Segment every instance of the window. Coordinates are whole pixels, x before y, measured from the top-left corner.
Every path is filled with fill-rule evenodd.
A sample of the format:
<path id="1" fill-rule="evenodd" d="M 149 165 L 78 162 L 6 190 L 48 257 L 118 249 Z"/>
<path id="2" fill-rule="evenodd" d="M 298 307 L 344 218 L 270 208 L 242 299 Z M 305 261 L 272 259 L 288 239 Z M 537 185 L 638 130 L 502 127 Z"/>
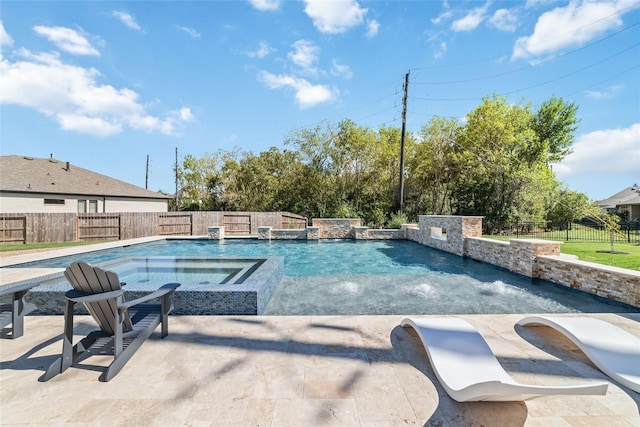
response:
<path id="1" fill-rule="evenodd" d="M 65 200 L 63 199 L 44 199 L 44 204 L 47 205 L 63 205 L 65 204 Z"/>
<path id="2" fill-rule="evenodd" d="M 98 211 L 98 201 L 96 200 L 79 200 L 78 203 L 78 213 L 97 213 Z"/>

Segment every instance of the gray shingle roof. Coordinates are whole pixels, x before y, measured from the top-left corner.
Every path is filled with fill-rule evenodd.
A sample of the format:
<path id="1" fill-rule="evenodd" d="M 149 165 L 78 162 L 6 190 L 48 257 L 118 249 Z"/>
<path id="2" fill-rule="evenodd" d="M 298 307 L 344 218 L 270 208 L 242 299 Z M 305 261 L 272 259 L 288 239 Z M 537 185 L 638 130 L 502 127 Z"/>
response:
<path id="1" fill-rule="evenodd" d="M 610 208 L 614 208 L 621 205 L 635 205 L 640 204 L 640 195 L 638 192 L 638 185 L 633 185 L 635 186 L 625 188 L 625 189 L 613 195 L 606 199 L 601 200 L 597 202 L 599 206 L 604 207 Z"/>
<path id="2" fill-rule="evenodd" d="M 93 196 L 107 196 L 164 199 L 172 198 L 169 196 L 148 190 L 77 166 L 66 162 L 51 158 L 36 158 L 14 155 L 0 156 L 0 191 L 27 193 L 42 193 Z"/>

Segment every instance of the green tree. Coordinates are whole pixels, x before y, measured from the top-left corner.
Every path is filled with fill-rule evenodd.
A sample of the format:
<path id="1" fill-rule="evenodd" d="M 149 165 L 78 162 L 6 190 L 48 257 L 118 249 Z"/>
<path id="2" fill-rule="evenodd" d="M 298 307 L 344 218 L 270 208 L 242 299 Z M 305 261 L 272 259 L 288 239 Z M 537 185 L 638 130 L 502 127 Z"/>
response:
<path id="1" fill-rule="evenodd" d="M 178 169 L 179 192 L 178 197 L 179 203 L 178 210 L 206 210 L 210 209 L 210 202 L 209 183 L 218 166 L 222 153 L 220 152 L 214 154 L 206 153 L 203 157 L 199 158 L 189 154 L 184 157 L 182 164 Z"/>
<path id="2" fill-rule="evenodd" d="M 554 96 L 542 103 L 542 104 L 533 117 L 531 126 L 537 136 L 537 142 L 531 146 L 528 155 L 535 159 L 546 158 L 547 163 L 557 163 L 571 153 L 571 146 L 574 140 L 574 133 L 577 128 L 579 121 L 577 114 L 578 106 L 574 103 L 567 103 L 562 98 L 558 98 Z"/>
<path id="3" fill-rule="evenodd" d="M 457 151 L 456 168 L 463 177 L 453 191 L 455 211 L 460 214 L 484 215 L 487 222 L 509 222 L 515 219 L 517 197 L 530 178 L 530 172 L 536 161 L 529 154 L 529 147 L 538 140 L 531 127 L 531 113 L 529 105 L 509 104 L 505 98 L 495 95 L 491 98 L 483 98 L 483 104 L 467 115 L 467 123 L 458 135 L 455 147 Z"/>
<path id="4" fill-rule="evenodd" d="M 415 148 L 407 163 L 409 171 L 408 187 L 411 195 L 414 216 L 419 213 L 438 214 L 436 215 L 451 213 L 450 202 L 453 185 L 456 181 L 456 167 L 453 152 L 460 126 L 457 120 L 435 117 L 422 127 L 418 136 L 419 142 L 415 144 Z"/>
<path id="5" fill-rule="evenodd" d="M 563 187 L 553 193 L 546 210 L 546 220 L 555 223 L 569 223 L 584 218 L 589 213 L 589 199 L 585 194 Z"/>

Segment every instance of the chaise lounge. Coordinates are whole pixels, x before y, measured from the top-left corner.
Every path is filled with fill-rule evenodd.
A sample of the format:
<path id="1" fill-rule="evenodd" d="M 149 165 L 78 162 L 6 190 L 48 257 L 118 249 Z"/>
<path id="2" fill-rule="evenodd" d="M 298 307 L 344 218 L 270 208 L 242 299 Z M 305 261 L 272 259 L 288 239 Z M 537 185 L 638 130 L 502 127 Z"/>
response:
<path id="1" fill-rule="evenodd" d="M 521 384 L 515 381 L 502 367 L 484 339 L 473 326 L 463 319 L 457 318 L 405 318 L 400 325 L 404 327 L 412 327 L 418 333 L 437 378 L 450 397 L 459 402 L 478 401 L 522 401 L 556 395 L 605 395 L 609 384 L 605 381 L 575 384 L 546 386 Z"/>
<path id="2" fill-rule="evenodd" d="M 518 325 L 525 326 L 548 326 L 563 334 L 577 345 L 594 364 L 598 368 L 607 375 L 635 392 L 640 393 L 640 339 L 612 324 L 596 318 L 586 317 L 532 316 L 519 320 Z"/>

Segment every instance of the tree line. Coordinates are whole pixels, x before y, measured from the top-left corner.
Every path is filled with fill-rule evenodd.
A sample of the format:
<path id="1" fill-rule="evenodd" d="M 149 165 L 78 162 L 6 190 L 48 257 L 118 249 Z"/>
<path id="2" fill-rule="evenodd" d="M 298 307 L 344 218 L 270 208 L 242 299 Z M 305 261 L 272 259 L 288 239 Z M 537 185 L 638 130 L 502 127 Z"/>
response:
<path id="1" fill-rule="evenodd" d="M 237 150 L 209 152 L 200 158 L 187 154 L 177 169 L 179 184 L 178 210 L 271 211 L 287 211 L 310 217 L 360 217 L 370 227 L 382 227 L 414 220 L 421 214 L 481 215 L 486 224 L 511 224 L 523 221 L 568 221 L 582 217 L 589 203 L 585 195 L 568 189 L 557 180 L 551 167 L 570 154 L 578 122 L 577 105 L 552 96 L 536 108 L 526 101 L 515 104 L 498 95 L 483 98 L 481 104 L 462 119 L 435 117 L 423 125 L 417 133 L 407 132 L 405 136 L 405 156 L 403 206 L 399 206 L 400 154 L 401 130 L 394 127 L 382 126 L 376 129 L 360 126 L 348 119 L 335 123 L 324 121 L 311 128 L 294 129 L 285 137 L 283 148 L 274 147 L 259 153 Z"/>

